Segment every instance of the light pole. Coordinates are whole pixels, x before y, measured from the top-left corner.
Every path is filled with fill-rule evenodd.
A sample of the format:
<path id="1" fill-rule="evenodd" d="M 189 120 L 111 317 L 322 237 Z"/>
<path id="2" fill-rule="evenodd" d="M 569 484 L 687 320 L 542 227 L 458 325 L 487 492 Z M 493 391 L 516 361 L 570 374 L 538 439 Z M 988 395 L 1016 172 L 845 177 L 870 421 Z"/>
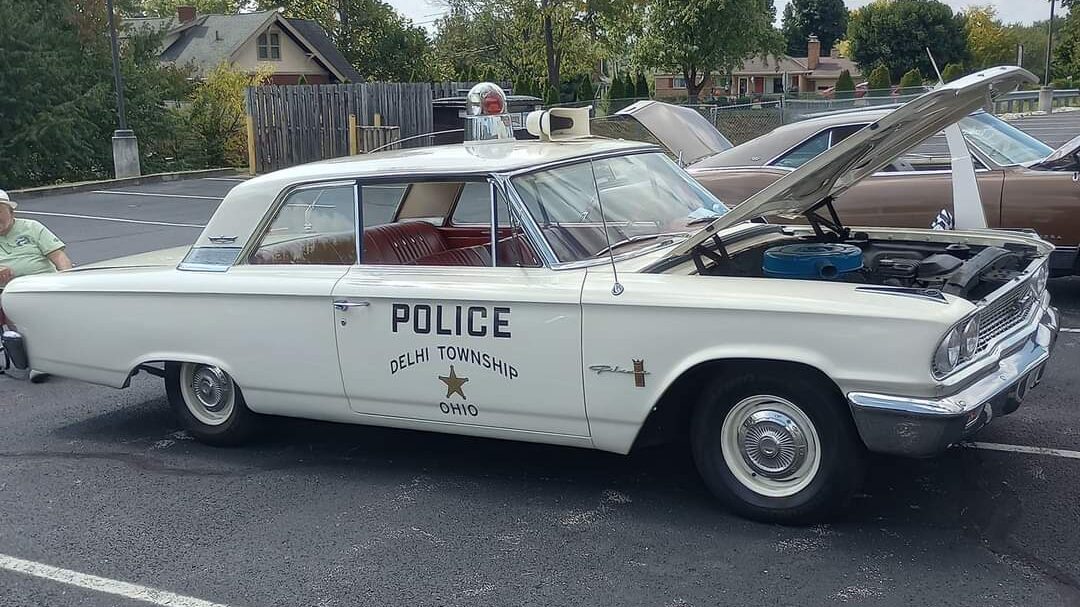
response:
<path id="1" fill-rule="evenodd" d="M 112 62 L 119 127 L 112 136 L 112 142 L 115 178 L 138 177 L 141 173 L 137 137 L 127 126 L 123 82 L 120 66 L 119 45 L 114 13 L 113 0 L 106 0 L 111 43 Z"/>
<path id="2" fill-rule="evenodd" d="M 1049 85 L 1051 78 L 1051 57 L 1053 46 L 1053 24 L 1055 13 L 1056 0 L 1050 0 L 1050 18 L 1048 22 L 1048 38 L 1045 68 L 1044 85 Z"/>

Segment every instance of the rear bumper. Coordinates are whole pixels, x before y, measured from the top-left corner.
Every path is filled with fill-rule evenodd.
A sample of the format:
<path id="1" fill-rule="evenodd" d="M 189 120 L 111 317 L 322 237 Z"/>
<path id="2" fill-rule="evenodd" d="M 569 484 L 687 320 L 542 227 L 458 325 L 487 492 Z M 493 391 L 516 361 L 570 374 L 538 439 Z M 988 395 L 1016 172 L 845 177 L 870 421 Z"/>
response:
<path id="1" fill-rule="evenodd" d="M 859 434 L 869 450 L 882 453 L 918 457 L 935 455 L 978 431 L 995 417 L 1015 411 L 1034 387 L 1040 382 L 1059 332 L 1058 314 L 1054 308 L 1043 304 L 1038 322 L 1028 327 L 1002 355 L 997 366 L 972 383 L 955 393 L 937 398 L 920 398 L 852 391 L 847 397 Z"/>

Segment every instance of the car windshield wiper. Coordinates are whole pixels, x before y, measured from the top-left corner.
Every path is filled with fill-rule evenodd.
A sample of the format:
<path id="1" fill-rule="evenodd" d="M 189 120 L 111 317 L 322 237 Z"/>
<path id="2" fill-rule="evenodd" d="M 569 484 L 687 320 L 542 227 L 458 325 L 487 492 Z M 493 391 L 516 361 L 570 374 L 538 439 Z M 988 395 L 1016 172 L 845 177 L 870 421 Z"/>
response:
<path id="1" fill-rule="evenodd" d="M 635 236 L 616 242 L 596 253 L 594 257 L 605 255 L 616 249 L 625 245 L 656 239 L 663 237 L 669 237 L 677 235 L 677 234 L 664 233 L 660 234 L 650 234 Z M 685 236 L 685 234 L 678 234 L 681 235 Z"/>

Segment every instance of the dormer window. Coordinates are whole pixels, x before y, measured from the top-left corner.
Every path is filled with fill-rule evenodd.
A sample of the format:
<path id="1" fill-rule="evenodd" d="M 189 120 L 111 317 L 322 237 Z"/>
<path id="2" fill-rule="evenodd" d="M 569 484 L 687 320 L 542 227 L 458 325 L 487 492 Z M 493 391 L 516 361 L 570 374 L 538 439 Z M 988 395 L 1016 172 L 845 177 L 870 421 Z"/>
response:
<path id="1" fill-rule="evenodd" d="M 281 60 L 280 34 L 276 32 L 266 32 L 258 36 L 257 43 L 259 60 Z"/>

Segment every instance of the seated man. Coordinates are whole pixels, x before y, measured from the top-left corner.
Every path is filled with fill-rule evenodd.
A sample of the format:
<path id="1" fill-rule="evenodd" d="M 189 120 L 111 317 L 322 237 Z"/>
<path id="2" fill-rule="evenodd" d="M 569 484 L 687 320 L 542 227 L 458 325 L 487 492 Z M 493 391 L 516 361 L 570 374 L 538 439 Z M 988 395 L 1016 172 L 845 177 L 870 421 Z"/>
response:
<path id="1" fill-rule="evenodd" d="M 65 244 L 43 225 L 35 220 L 14 217 L 14 212 L 18 205 L 4 191 L 0 189 L 0 290 L 14 278 L 20 276 L 53 272 L 70 269 L 72 265 L 64 250 Z M 45 376 L 31 371 L 30 380 L 36 382 L 41 381 Z M 0 312 L 0 320 L 4 316 Z"/>

